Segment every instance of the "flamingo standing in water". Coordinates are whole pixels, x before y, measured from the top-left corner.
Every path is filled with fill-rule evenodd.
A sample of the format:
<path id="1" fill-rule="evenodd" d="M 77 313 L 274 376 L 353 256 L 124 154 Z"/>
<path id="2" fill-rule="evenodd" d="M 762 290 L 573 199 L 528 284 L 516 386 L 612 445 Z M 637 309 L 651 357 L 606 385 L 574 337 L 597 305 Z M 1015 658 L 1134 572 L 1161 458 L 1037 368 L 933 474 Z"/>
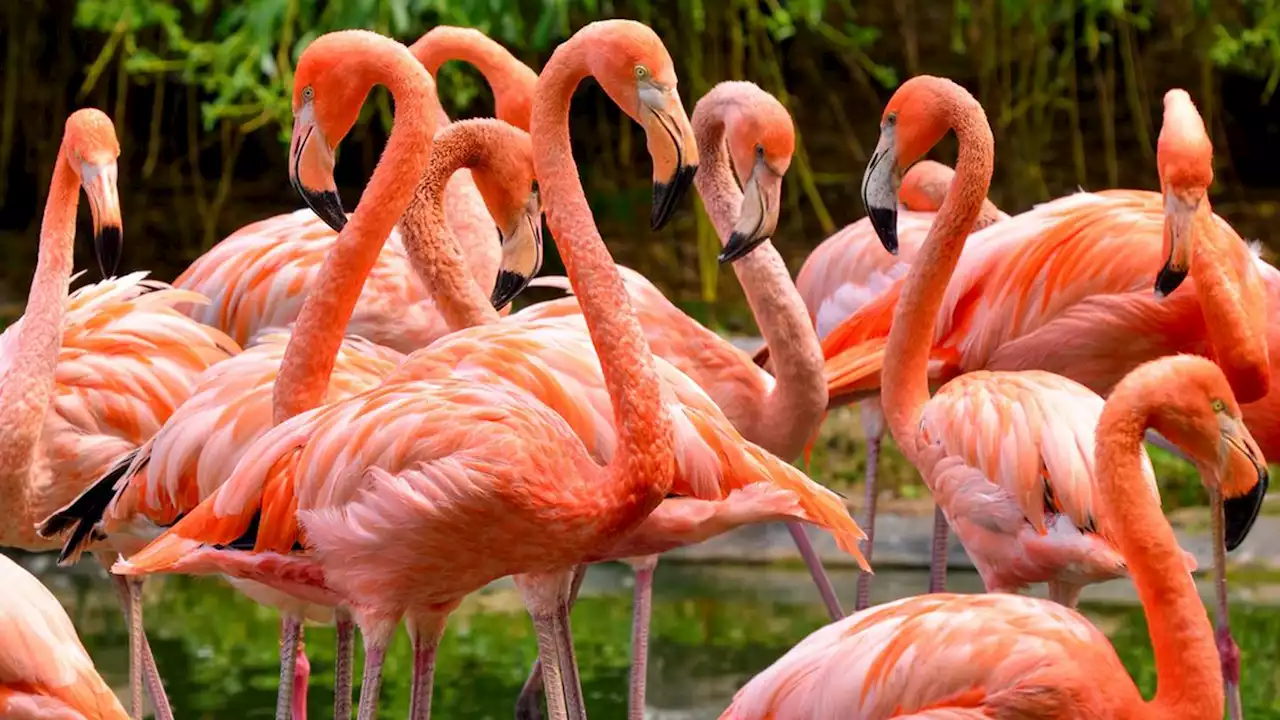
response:
<path id="1" fill-rule="evenodd" d="M 239 356 L 220 363 L 200 377 L 192 394 L 148 444 L 122 461 L 92 489 L 53 518 L 44 531 L 51 534 L 74 523 L 63 557 L 73 558 L 88 539 L 103 536 L 126 557 L 141 548 L 157 529 L 171 525 L 222 484 L 253 442 L 272 426 L 272 394 L 290 336 L 279 332 L 266 336 Z M 497 120 L 475 120 L 452 124 L 436 135 L 428 168 L 404 221 L 406 255 L 418 266 L 422 283 L 446 292 L 437 293 L 437 307 L 452 328 L 467 327 L 475 323 L 474 313 L 449 300 L 470 285 L 480 307 L 494 313 L 472 280 L 456 243 L 451 243 L 457 278 L 449 279 L 434 269 L 436 253 L 424 250 L 437 233 L 451 236 L 445 219 L 446 184 L 460 167 L 474 170 L 474 179 L 502 234 L 504 247 L 541 246 L 540 207 L 530 191 L 533 175 L 531 146 L 527 135 Z M 378 386 L 404 358 L 400 353 L 356 337 L 342 338 L 323 402 L 332 403 Z M 251 598 L 282 609 L 285 634 L 296 634 L 301 617 L 326 620 L 330 612 L 253 582 L 231 580 Z M 339 652 L 336 716 L 350 716 L 350 653 Z M 306 659 L 299 647 L 295 662 L 282 670 L 301 689 L 288 704 L 305 710 Z M 351 637 L 350 619 L 338 613 L 339 643 L 349 649 Z M 516 259 L 540 256 L 540 248 L 508 253 Z M 510 274 L 528 277 L 529 266 L 514 266 Z"/>
<path id="2" fill-rule="evenodd" d="M 251 344 L 262 332 L 287 327 L 296 319 L 324 259 L 346 220 L 332 178 L 334 157 L 315 156 L 312 166 L 294 169 L 305 177 L 330 177 L 325 194 L 317 198 L 314 211 L 305 209 L 273 217 L 242 227 L 199 258 L 175 282 L 176 286 L 200 292 L 213 299 L 211 303 L 183 308 L 193 318 L 222 329 L 243 344 Z M 423 347 L 449 331 L 449 326 L 432 300 L 434 293 L 416 277 L 401 233 L 392 231 L 369 275 L 346 331 L 403 353 Z M 528 108 L 537 74 L 479 31 L 443 26 L 426 33 L 410 49 L 432 74 L 447 60 L 460 59 L 476 64 L 493 88 L 498 117 L 528 131 Z M 502 248 L 513 249 L 498 243 L 482 195 L 465 167 L 445 186 L 445 216 L 454 234 L 461 240 L 472 278 L 488 293 L 502 277 Z M 446 126 L 450 120 L 438 104 L 434 111 L 438 127 Z M 513 296 L 517 288 L 507 285 L 501 295 Z"/>
<path id="3" fill-rule="evenodd" d="M 1154 428 L 1182 449 L 1226 495 L 1243 492 L 1267 472 L 1222 370 L 1202 357 L 1175 355 L 1141 365 L 1119 383 L 1107 401 L 1097 428 L 1098 491 L 1105 522 L 1113 527 L 1143 605 L 1155 656 L 1158 689 L 1152 701 L 1146 702 L 1103 633 L 1076 612 L 1047 601 L 1004 594 L 976 595 L 934 594 L 910 598 L 869 609 L 816 631 L 740 690 L 721 720 L 861 718 L 975 718 L 1009 717 L 1055 719 L 1185 718 L 1189 720 L 1217 720 L 1223 716 L 1222 673 L 1216 656 L 1213 632 L 1172 530 L 1146 480 L 1146 461 L 1142 447 L 1145 429 Z M 1220 545 L 1224 534 L 1220 514 L 1215 514 L 1214 533 Z"/>
<path id="4" fill-rule="evenodd" d="M 111 689 L 98 673 L 80 640 L 70 619 L 57 600 L 35 577 L 6 556 L 0 555 L 0 582 L 6 590 L 0 596 L 0 716 L 10 720 L 51 720 L 57 718 L 74 718 L 88 720 L 130 720 L 128 715 Z"/>
<path id="5" fill-rule="evenodd" d="M 199 295 L 145 279 L 145 272 L 113 278 L 68 293 L 72 272 L 78 185 L 85 189 L 93 216 L 95 247 L 104 275 L 114 272 L 123 238 L 116 183 L 119 146 L 111 119 L 96 109 L 82 109 L 68 117 L 52 180 L 41 229 L 39 256 L 24 315 L 0 335 L 0 505 L 7 517 L 0 534 L 0 546 L 47 552 L 58 545 L 37 535 L 36 524 L 90 485 L 120 455 L 147 441 L 187 397 L 198 374 L 240 350 L 223 333 L 191 321 L 173 309 L 177 303 L 204 301 Z M 132 700 L 135 715 L 141 714 L 143 674 L 159 717 L 168 717 L 168 705 L 139 625 L 133 622 L 142 605 L 135 583 L 118 580 L 115 585 L 130 625 Z"/>

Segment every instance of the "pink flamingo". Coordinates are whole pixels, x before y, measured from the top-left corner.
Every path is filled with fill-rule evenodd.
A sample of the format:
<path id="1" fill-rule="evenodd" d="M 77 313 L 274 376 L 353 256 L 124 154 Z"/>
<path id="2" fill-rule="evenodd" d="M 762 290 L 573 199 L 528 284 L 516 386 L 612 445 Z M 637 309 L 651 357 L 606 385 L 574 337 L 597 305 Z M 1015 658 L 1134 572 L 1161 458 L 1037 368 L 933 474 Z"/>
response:
<path id="1" fill-rule="evenodd" d="M 58 546 L 35 533 L 36 523 L 74 497 L 108 468 L 116 456 L 138 446 L 151 436 L 187 396 L 198 373 L 240 350 L 222 333 L 189 320 L 172 308 L 179 303 L 203 301 L 198 295 L 144 279 L 145 272 L 107 280 L 68 293 L 72 272 L 78 186 L 83 186 L 92 210 L 97 254 L 104 273 L 114 272 L 123 238 L 116 184 L 119 147 L 111 120 L 97 109 L 82 109 L 68 117 L 42 223 L 39 256 L 24 315 L 0 335 L 0 503 L 9 518 L 0 534 L 0 546 L 45 552 Z M 135 715 L 141 713 L 143 674 L 159 716 L 168 717 L 168 706 L 139 626 L 131 622 L 142 605 L 134 584 L 119 580 L 117 588 L 130 628 L 132 656 L 132 699 Z"/>
<path id="2" fill-rule="evenodd" d="M 1098 503 L 1105 508 L 1143 605 L 1155 655 L 1158 688 L 1152 701 L 1145 701 L 1103 633 L 1078 613 L 1048 601 L 1003 594 L 977 595 L 930 594 L 878 606 L 817 630 L 740 690 L 722 720 L 861 718 L 1044 718 L 1177 718 L 1217 720 L 1223 716 L 1222 674 L 1216 656 L 1213 633 L 1192 577 L 1187 573 L 1173 531 L 1161 512 L 1157 496 L 1145 490 L 1146 460 L 1141 446 L 1148 426 L 1167 436 L 1194 460 L 1209 479 L 1205 483 L 1230 493 L 1256 483 L 1267 468 L 1246 428 L 1223 371 L 1202 357 L 1176 355 L 1141 365 L 1119 383 L 1106 404 L 1097 431 Z M 1214 533 L 1222 539 L 1221 515 L 1215 515 Z"/>
<path id="3" fill-rule="evenodd" d="M 76 524 L 65 546 L 64 556 L 73 559 L 88 538 L 104 535 L 125 557 L 137 551 L 160 529 L 173 524 L 221 485 L 255 440 L 272 427 L 272 394 L 290 336 L 281 331 L 267 336 L 240 355 L 217 365 L 201 376 L 193 393 L 148 444 L 123 460 L 90 491 L 54 518 L 49 531 Z M 449 283 L 427 258 L 436 256 L 423 246 L 438 244 L 437 234 L 451 236 L 445 220 L 446 184 L 458 168 L 470 168 L 508 248 L 530 245 L 540 248 L 540 210 L 529 190 L 533 175 L 531 148 L 527 134 L 492 119 L 451 124 L 436 135 L 429 167 L 403 220 L 406 252 L 428 286 L 463 294 L 462 284 L 470 284 L 479 306 L 493 312 L 471 279 L 456 245 L 452 241 L 458 277 Z M 341 342 L 323 402 L 332 403 L 378 386 L 404 358 L 398 352 L 358 338 L 346 337 Z M 285 634 L 298 633 L 301 618 L 328 619 L 328 609 L 297 600 L 253 581 L 231 581 L 251 598 L 282 610 Z M 475 321 L 444 293 L 437 298 L 441 314 L 456 327 L 467 327 Z M 339 666 L 336 715 L 350 716 L 350 664 Z M 305 709 L 306 666 L 283 669 L 302 691 L 294 694 L 291 705 Z M 338 613 L 339 641 L 350 647 L 350 619 Z M 513 263 L 513 273 L 528 277 L 532 269 Z M 515 256 L 541 256 L 539 248 Z M 305 663 L 301 648 L 292 656 Z M 349 653 L 339 653 L 339 660 L 350 662 Z"/>
<path id="4" fill-rule="evenodd" d="M 863 195 L 873 222 L 887 249 L 894 247 L 893 173 L 924 153 L 951 127 L 962 146 L 956 176 L 935 225 L 906 279 L 884 355 L 898 359 L 885 365 L 882 401 L 888 425 L 906 455 L 921 472 L 947 522 L 954 528 L 989 590 L 1012 590 L 1031 582 L 1048 581 L 1052 599 L 1073 605 L 1083 584 L 1124 572 L 1124 557 L 1116 552 L 1118 530 L 1098 521 L 1096 481 L 1088 452 L 1102 401 L 1092 391 L 1064 377 L 1041 371 L 967 373 L 946 384 L 929 400 L 929 346 L 910 342 L 913 336 L 933 337 L 935 317 L 991 176 L 992 138 L 982 109 L 967 92 L 950 81 L 924 76 L 907 81 L 886 106 L 879 145 L 863 181 Z M 1209 152 L 1185 141 L 1204 126 L 1186 94 L 1169 94 L 1159 156 L 1166 193 L 1181 201 L 1207 180 Z M 1234 491 L 1225 548 L 1234 548 L 1251 528 L 1266 490 L 1265 475 L 1251 486 Z M 1218 239 L 1215 231 L 1185 231 L 1177 202 L 1170 203 L 1167 257 L 1162 274 L 1178 271 L 1200 241 Z M 1222 548 L 1214 548 L 1219 591 L 1225 595 L 1225 561 Z M 1236 296 L 1217 299 L 1211 310 L 1230 318 Z M 1236 647 L 1225 624 L 1220 635 L 1225 665 Z M 1222 363 L 1250 380 L 1257 376 L 1234 356 Z M 1246 360 L 1260 340 L 1240 349 Z M 1209 492 L 1218 505 L 1218 493 L 1212 485 Z"/>
<path id="5" fill-rule="evenodd" d="M 317 197 L 314 211 L 304 209 L 270 218 L 242 227 L 199 258 L 175 282 L 176 286 L 197 291 L 213 299 L 211 303 L 183 308 L 193 318 L 224 330 L 243 344 L 251 344 L 259 334 L 290 325 L 297 317 L 325 257 L 346 220 L 331 178 L 325 194 Z M 423 347 L 449 331 L 449 326 L 432 300 L 434 294 L 416 277 L 401 233 L 392 230 L 371 271 L 346 331 L 404 353 Z M 477 31 L 439 26 L 426 34 L 410 49 L 432 74 L 447 60 L 460 59 L 473 63 L 486 75 L 494 91 L 499 118 L 528 130 L 528 104 L 537 75 L 498 44 Z M 488 293 L 500 277 L 501 251 L 493 236 L 493 227 L 481 193 L 465 167 L 445 188 L 445 214 L 453 234 L 461 239 L 472 278 Z M 316 156 L 314 167 L 299 168 L 302 173 L 332 173 L 333 157 Z M 438 127 L 450 122 L 437 103 L 435 111 Z M 503 295 L 515 295 L 509 285 Z"/>
<path id="6" fill-rule="evenodd" d="M 0 581 L 6 589 L 0 596 L 0 715 L 9 720 L 50 720 L 54 718 L 82 718 L 86 720 L 129 720 L 128 715 L 111 689 L 98 673 L 76 633 L 71 621 L 55 597 L 33 576 L 6 556 L 0 555 Z"/>

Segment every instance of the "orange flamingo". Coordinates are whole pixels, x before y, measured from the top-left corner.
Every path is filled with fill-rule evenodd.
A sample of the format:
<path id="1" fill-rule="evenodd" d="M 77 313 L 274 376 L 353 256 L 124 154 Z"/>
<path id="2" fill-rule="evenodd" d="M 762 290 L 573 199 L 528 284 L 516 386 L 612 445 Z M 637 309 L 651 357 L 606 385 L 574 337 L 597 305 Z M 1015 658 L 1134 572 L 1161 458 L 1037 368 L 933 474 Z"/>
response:
<path id="1" fill-rule="evenodd" d="M 119 147 L 111 119 L 96 109 L 83 109 L 68 117 L 42 223 L 38 261 L 24 315 L 0 335 L 0 502 L 9 519 L 0 533 L 0 545 L 44 552 L 58 546 L 35 533 L 36 523 L 77 495 L 108 468 L 115 458 L 145 442 L 189 394 L 194 380 L 203 370 L 239 351 L 235 343 L 220 332 L 191 321 L 173 309 L 179 303 L 204 301 L 194 293 L 172 289 L 137 273 L 85 286 L 70 294 L 78 187 L 84 188 L 92 210 L 97 254 L 104 273 L 114 272 L 123 236 L 116 184 Z M 140 627 L 132 621 L 142 605 L 134 583 L 117 581 L 117 590 L 129 623 L 132 653 L 132 699 L 135 715 L 141 712 L 143 675 L 160 717 L 168 717 L 168 706 Z"/>
<path id="2" fill-rule="evenodd" d="M 217 365 L 201 376 L 192 394 L 148 444 L 116 465 L 96 486 L 54 518 L 45 531 L 52 533 L 74 523 L 63 557 L 73 560 L 86 540 L 103 534 L 125 557 L 139 550 L 157 529 L 171 525 L 219 487 L 255 440 L 272 427 L 272 393 L 290 335 L 274 332 L 238 356 Z M 450 242 L 457 267 L 454 279 L 436 270 L 435 254 L 423 246 L 439 244 L 437 234 L 452 238 L 445 220 L 446 184 L 458 168 L 469 168 L 502 234 L 504 248 L 532 246 L 515 258 L 540 257 L 540 210 L 529 190 L 533 178 L 532 153 L 528 135 L 494 119 L 458 122 L 439 131 L 432 146 L 431 162 L 403 222 L 406 252 L 425 285 L 450 292 L 437 295 L 437 306 L 452 328 L 469 327 L 480 313 L 450 301 L 452 295 L 464 296 L 468 284 L 475 304 L 492 315 L 493 311 L 467 271 L 456 243 Z M 335 402 L 378 386 L 404 358 L 398 352 L 358 338 L 342 338 L 323 402 Z M 285 632 L 296 632 L 301 617 L 326 620 L 328 610 L 289 598 L 257 583 L 232 579 L 236 586 L 257 601 L 277 607 L 285 614 Z M 337 716 L 350 716 L 349 664 L 339 666 L 337 696 Z M 340 645 L 350 646 L 350 619 L 338 615 Z M 289 676 L 304 689 L 306 674 L 294 667 Z M 526 264 L 514 263 L 512 271 L 526 277 L 533 272 Z M 349 661 L 349 653 L 339 653 L 339 659 Z M 293 704 L 306 706 L 297 695 Z"/>
<path id="3" fill-rule="evenodd" d="M 1097 431 L 1098 488 L 1107 523 L 1113 526 L 1146 614 L 1156 661 L 1157 691 L 1150 703 L 1144 700 L 1104 635 L 1078 613 L 1046 601 L 1003 594 L 973 596 L 937 594 L 909 598 L 867 610 L 816 631 L 740 690 L 721 718 L 725 720 L 856 717 L 872 720 L 887 718 L 1179 718 L 1215 720 L 1223 716 L 1222 678 L 1208 617 L 1156 495 L 1145 491 L 1144 431 L 1150 427 L 1165 435 L 1196 461 L 1209 484 L 1229 495 L 1241 492 L 1267 473 L 1265 462 L 1241 420 L 1240 410 L 1221 368 L 1198 356 L 1173 356 L 1141 365 L 1119 383 L 1106 403 Z M 1215 514 L 1214 531 L 1220 545 L 1223 535 L 1221 514 Z"/>
<path id="4" fill-rule="evenodd" d="M 0 580 L 6 591 L 0 595 L 0 716 L 10 720 L 50 720 L 56 718 L 82 718 L 86 720 L 129 720 L 128 715 L 111 689 L 98 673 L 78 637 L 71 621 L 55 597 L 33 576 L 6 556 L 0 555 Z"/>
<path id="5" fill-rule="evenodd" d="M 239 229 L 199 258 L 175 282 L 176 286 L 197 291 L 213 299 L 211 303 L 183 308 L 195 319 L 224 330 L 242 344 L 251 344 L 260 334 L 289 326 L 297 317 L 322 263 L 346 218 L 331 180 L 325 196 L 318 198 L 314 212 L 305 209 L 268 218 Z M 450 330 L 432 299 L 433 293 L 416 278 L 401 233 L 393 231 L 384 243 L 347 328 L 348 332 L 404 353 L 427 345 Z M 527 131 L 528 104 L 537 75 L 498 44 L 477 31 L 440 26 L 427 33 L 410 49 L 432 74 L 447 60 L 460 59 L 474 63 L 491 83 L 495 96 L 499 118 Z M 454 235 L 461 238 L 471 276 L 488 293 L 500 278 L 501 254 L 483 198 L 465 167 L 445 186 L 445 214 Z M 333 157 L 316 157 L 317 166 L 301 172 L 332 172 Z M 433 112 L 440 127 L 450 121 L 438 104 Z M 507 285 L 500 297 L 514 295 L 514 287 Z"/>
<path id="6" fill-rule="evenodd" d="M 1119 530 L 1099 521 L 1097 478 L 1090 470 L 1088 451 L 1101 400 L 1088 389 L 1061 376 L 1039 371 L 968 373 L 946 384 L 929 400 L 929 347 L 910 341 L 913 336 L 933 337 L 934 320 L 990 179 L 993 141 L 982 109 L 965 90 L 947 80 L 925 76 L 905 82 L 886 107 L 879 145 L 863 180 L 863 197 L 875 228 L 887 248 L 894 248 L 893 173 L 924 153 L 950 128 L 956 131 L 961 149 L 956 177 L 920 255 L 908 274 L 884 354 L 898 360 L 885 366 L 882 402 L 889 428 L 907 456 L 921 472 L 943 513 L 982 575 L 988 589 L 1015 589 L 1025 583 L 1048 580 L 1052 598 L 1073 605 L 1081 585 L 1124 571 L 1124 557 L 1116 553 Z M 1179 201 L 1188 197 L 1187 186 L 1205 181 L 1209 155 L 1202 146 L 1170 154 L 1186 144 L 1177 142 L 1203 124 L 1186 94 L 1169 94 L 1159 156 L 1166 191 Z M 1253 523 L 1267 488 L 1264 475 L 1250 486 L 1233 486 L 1226 548 L 1237 546 Z M 1176 210 L 1181 202 L 1171 202 L 1166 260 L 1161 276 L 1184 269 L 1193 247 L 1217 233 L 1186 231 Z M 1214 548 L 1220 591 L 1225 592 L 1223 548 Z M 1221 627 L 1225 666 L 1235 649 L 1227 626 Z M 1235 296 L 1219 300 L 1213 310 L 1229 316 Z M 1221 501 L 1217 487 L 1208 487 L 1216 509 Z M 1155 487 L 1148 467 L 1147 482 Z"/>

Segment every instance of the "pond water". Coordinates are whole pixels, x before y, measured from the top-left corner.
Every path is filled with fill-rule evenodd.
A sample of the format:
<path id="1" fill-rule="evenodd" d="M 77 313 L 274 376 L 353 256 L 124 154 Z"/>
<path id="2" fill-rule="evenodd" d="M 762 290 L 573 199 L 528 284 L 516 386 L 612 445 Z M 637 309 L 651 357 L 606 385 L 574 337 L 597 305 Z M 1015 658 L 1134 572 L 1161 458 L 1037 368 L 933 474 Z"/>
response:
<path id="1" fill-rule="evenodd" d="M 713 566 L 664 562 L 656 576 L 647 716 L 664 720 L 717 718 L 739 687 L 825 621 L 825 614 L 804 570 L 758 566 Z M 252 603 L 218 579 L 173 577 L 150 581 L 145 594 L 147 630 L 178 719 L 225 719 L 272 718 L 277 677 L 278 616 Z M 513 585 L 504 581 L 469 599 L 454 617 L 440 649 L 433 709 L 435 718 L 511 718 L 513 701 L 537 650 L 532 629 Z M 622 565 L 605 565 L 592 568 L 572 620 L 584 689 L 592 718 L 625 718 L 630 618 L 631 573 Z M 71 572 L 50 568 L 51 556 L 18 558 L 54 591 L 67 609 L 101 672 L 124 698 L 127 694 L 127 639 L 116 600 L 104 576 L 89 562 Z M 1280 608 L 1274 587 L 1238 582 L 1234 588 L 1233 624 L 1243 653 L 1245 706 L 1249 718 L 1280 718 Z M 1111 637 L 1130 672 L 1148 694 L 1153 691 L 1155 674 L 1143 616 L 1127 583 L 1114 582 L 1087 591 L 1083 611 Z M 317 625 L 307 629 L 306 641 L 313 671 L 309 697 L 310 718 L 332 716 L 333 629 Z M 407 638 L 401 633 L 386 660 L 381 718 L 404 718 L 408 711 L 410 662 Z M 875 588 L 877 602 L 920 592 L 928 584 L 924 572 L 881 570 Z M 976 575 L 952 571 L 948 588 L 962 593 L 981 590 Z M 843 598 L 852 599 L 855 573 L 839 571 L 834 578 Z"/>

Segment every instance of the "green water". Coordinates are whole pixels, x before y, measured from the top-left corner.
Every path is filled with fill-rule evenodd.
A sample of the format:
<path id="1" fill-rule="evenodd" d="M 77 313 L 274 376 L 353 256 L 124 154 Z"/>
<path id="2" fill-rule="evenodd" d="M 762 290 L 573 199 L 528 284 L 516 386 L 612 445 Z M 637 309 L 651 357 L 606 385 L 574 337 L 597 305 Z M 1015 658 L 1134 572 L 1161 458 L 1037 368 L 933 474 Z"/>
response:
<path id="1" fill-rule="evenodd" d="M 656 578 L 648 705 L 649 718 L 715 719 L 738 687 L 826 620 L 815 592 L 802 570 L 660 564 Z M 246 600 L 217 579 L 175 577 L 152 581 L 146 592 L 146 626 L 178 719 L 272 718 L 277 678 L 277 615 Z M 537 651 L 530 625 L 513 585 L 500 583 L 468 600 L 454 617 L 440 649 L 433 708 L 435 718 L 510 718 L 513 700 Z M 630 617 L 630 574 L 623 566 L 593 567 L 572 619 L 582 679 L 591 716 L 606 719 L 625 717 Z M 62 600 L 101 672 L 118 692 L 126 689 L 127 640 L 115 598 L 105 579 L 85 566 L 72 573 L 46 569 L 46 559 L 24 561 Z M 1248 718 L 1280 718 L 1280 609 L 1273 604 L 1274 593 L 1243 589 L 1233 608 L 1233 623 L 1244 657 L 1244 695 Z M 1155 675 L 1143 617 L 1124 584 L 1112 583 L 1093 594 L 1084 611 L 1111 637 L 1132 675 L 1148 694 L 1154 689 Z M 333 630 L 318 625 L 307 629 L 307 650 L 313 664 L 308 714 L 315 719 L 332 715 Z M 386 659 L 381 718 L 407 717 L 410 665 L 407 639 L 402 632 Z M 926 585 L 924 574 L 882 571 L 877 579 L 876 602 L 918 592 Z M 970 593 L 979 589 L 975 575 L 953 572 L 949 584 L 951 590 Z M 854 575 L 845 572 L 834 579 L 843 597 L 852 598 Z"/>

